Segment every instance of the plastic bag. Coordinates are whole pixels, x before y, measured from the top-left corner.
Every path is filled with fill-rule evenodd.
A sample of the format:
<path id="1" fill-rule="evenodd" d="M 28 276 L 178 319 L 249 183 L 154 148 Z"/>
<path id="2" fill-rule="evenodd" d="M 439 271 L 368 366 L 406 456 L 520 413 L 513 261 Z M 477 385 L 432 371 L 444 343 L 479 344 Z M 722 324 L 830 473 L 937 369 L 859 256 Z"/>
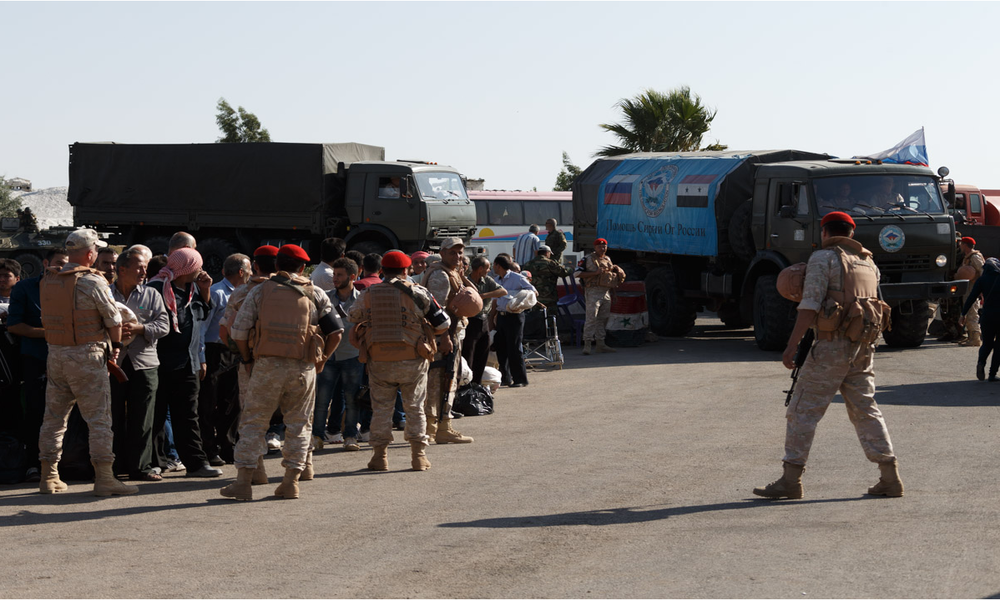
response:
<path id="1" fill-rule="evenodd" d="M 489 390 L 483 386 L 475 383 L 471 383 L 458 389 L 456 393 L 452 411 L 459 413 L 465 416 L 480 416 L 494 413 L 493 397 Z"/>

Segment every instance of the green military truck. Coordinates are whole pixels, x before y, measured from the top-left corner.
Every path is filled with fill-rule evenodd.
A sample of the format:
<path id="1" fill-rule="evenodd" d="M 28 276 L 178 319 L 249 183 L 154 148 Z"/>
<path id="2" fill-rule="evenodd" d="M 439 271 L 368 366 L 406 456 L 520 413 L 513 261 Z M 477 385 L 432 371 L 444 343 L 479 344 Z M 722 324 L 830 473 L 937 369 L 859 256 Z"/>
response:
<path id="1" fill-rule="evenodd" d="M 68 201 L 74 208 L 74 223 L 111 233 L 111 244 L 144 243 L 156 253 L 166 252 L 169 236 L 182 229 L 195 235 L 208 272 L 217 278 L 224 258 L 234 252 L 250 253 L 261 244 L 298 243 L 317 261 L 320 242 L 326 237 L 342 237 L 350 248 L 365 253 L 398 249 L 408 252 L 438 248 L 443 237 L 460 237 L 467 243 L 476 230 L 476 212 L 460 173 L 451 167 L 419 161 L 385 161 L 385 148 L 361 144 L 309 144 L 289 143 L 144 145 L 105 143 L 74 143 L 70 148 Z"/>
<path id="2" fill-rule="evenodd" d="M 855 237 L 873 253 L 882 275 L 881 293 L 892 308 L 892 329 L 882 336 L 890 347 L 917 347 L 924 341 L 930 316 L 928 301 L 963 295 L 968 282 L 945 280 L 956 261 L 956 229 L 938 187 L 940 178 L 925 167 L 833 158 L 828 155 L 791 150 L 632 154 L 596 160 L 573 184 L 575 249 L 588 251 L 597 237 L 607 238 L 612 259 L 624 266 L 631 277 L 645 279 L 651 329 L 663 336 L 684 336 L 692 329 L 698 310 L 715 310 L 726 325 L 737 328 L 753 325 L 757 346 L 769 350 L 784 349 L 794 322 L 796 305 L 782 298 L 776 290 L 777 273 L 791 264 L 807 261 L 810 254 L 821 246 L 821 217 L 838 209 L 852 214 L 857 226 Z"/>

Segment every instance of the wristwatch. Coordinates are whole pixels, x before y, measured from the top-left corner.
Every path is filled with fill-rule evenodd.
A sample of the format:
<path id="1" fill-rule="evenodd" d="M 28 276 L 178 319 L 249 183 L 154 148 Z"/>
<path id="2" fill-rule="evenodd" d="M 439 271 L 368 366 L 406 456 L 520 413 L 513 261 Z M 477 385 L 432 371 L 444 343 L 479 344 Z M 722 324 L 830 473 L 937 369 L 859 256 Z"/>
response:
<path id="1" fill-rule="evenodd" d="M 121 342 L 111 341 L 111 345 L 113 349 L 122 349 L 125 345 Z"/>

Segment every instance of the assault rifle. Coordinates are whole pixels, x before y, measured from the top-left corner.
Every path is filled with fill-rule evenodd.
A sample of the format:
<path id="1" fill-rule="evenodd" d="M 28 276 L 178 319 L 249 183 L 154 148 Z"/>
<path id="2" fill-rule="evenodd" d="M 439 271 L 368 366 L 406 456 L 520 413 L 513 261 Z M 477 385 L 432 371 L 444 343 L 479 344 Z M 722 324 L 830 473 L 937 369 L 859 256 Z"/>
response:
<path id="1" fill-rule="evenodd" d="M 443 413 L 446 408 L 451 386 L 455 378 L 455 370 L 458 348 L 455 332 L 457 328 L 457 322 L 453 322 L 446 334 L 452 341 L 452 351 L 446 355 L 442 355 L 442 389 L 437 419 L 436 423 L 440 423 L 443 417 Z"/>
<path id="2" fill-rule="evenodd" d="M 815 332 L 811 327 L 799 342 L 794 359 L 794 368 L 791 375 L 792 381 L 792 386 L 786 391 L 785 407 L 789 406 L 801 368 L 807 358 L 815 340 Z"/>

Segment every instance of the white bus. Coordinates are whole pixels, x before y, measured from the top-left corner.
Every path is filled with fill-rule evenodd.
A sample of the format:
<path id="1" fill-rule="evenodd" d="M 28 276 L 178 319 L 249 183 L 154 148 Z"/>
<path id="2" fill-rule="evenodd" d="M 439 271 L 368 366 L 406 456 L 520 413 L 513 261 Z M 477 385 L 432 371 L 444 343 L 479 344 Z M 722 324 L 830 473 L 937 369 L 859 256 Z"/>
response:
<path id="1" fill-rule="evenodd" d="M 475 203 L 477 215 L 477 231 L 471 245 L 484 247 L 490 260 L 503 251 L 511 255 L 516 237 L 526 232 L 532 223 L 539 227 L 538 235 L 544 244 L 546 236 L 545 221 L 550 218 L 555 218 L 558 224 L 557 228 L 565 233 L 568 244 L 563 254 L 563 264 L 570 268 L 575 266 L 580 257 L 573 249 L 573 221 L 572 192 L 475 191 L 468 191 L 469 197 Z"/>

